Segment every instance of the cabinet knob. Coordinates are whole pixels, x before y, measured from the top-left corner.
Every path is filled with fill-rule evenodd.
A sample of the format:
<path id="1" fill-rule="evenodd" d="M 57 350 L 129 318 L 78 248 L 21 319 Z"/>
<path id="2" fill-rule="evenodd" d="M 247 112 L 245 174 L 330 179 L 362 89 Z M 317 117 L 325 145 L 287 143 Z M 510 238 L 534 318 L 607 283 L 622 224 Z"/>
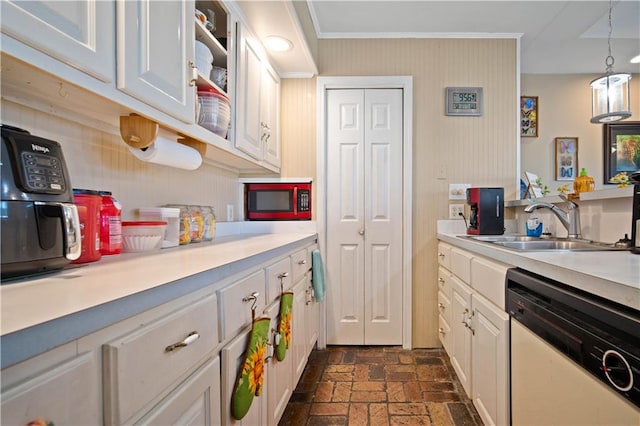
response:
<path id="1" fill-rule="evenodd" d="M 443 258 L 445 256 L 444 253 L 438 253 L 438 256 Z"/>
<path id="2" fill-rule="evenodd" d="M 445 308 L 445 305 L 442 303 L 438 303 L 439 308 L 442 310 L 446 309 Z"/>
<path id="3" fill-rule="evenodd" d="M 363 228 L 359 230 L 358 233 L 360 236 L 364 236 L 365 232 L 365 229 Z"/>
<path id="4" fill-rule="evenodd" d="M 282 279 L 288 277 L 288 272 L 283 272 L 278 275 L 279 280 L 280 279 Z"/>
<path id="5" fill-rule="evenodd" d="M 445 335 L 446 333 L 442 327 L 440 327 L 438 331 L 439 331 L 440 334 Z"/>
<path id="6" fill-rule="evenodd" d="M 303 265 L 307 263 L 306 260 L 302 260 L 298 261 L 299 266 L 300 265 Z"/>
<path id="7" fill-rule="evenodd" d="M 444 284 L 445 282 L 445 280 L 441 277 L 438 278 L 439 283 Z"/>

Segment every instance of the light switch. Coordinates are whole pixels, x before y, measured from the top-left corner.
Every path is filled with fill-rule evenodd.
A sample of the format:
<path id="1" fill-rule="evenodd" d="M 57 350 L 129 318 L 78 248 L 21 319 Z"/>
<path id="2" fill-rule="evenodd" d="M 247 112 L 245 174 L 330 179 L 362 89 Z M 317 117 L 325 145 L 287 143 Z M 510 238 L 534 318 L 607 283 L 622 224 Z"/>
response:
<path id="1" fill-rule="evenodd" d="M 449 200 L 466 200 L 466 189 L 471 187 L 471 184 L 449 184 Z"/>

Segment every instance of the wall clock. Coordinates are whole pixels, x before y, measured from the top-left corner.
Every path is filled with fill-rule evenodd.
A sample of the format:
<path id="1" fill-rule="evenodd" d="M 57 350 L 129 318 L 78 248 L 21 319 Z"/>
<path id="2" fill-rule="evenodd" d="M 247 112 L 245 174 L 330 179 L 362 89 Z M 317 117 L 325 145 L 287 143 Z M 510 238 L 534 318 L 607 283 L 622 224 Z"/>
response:
<path id="1" fill-rule="evenodd" d="M 481 116 L 483 111 L 483 88 L 479 87 L 446 87 L 446 109 L 445 114 L 449 116 Z"/>

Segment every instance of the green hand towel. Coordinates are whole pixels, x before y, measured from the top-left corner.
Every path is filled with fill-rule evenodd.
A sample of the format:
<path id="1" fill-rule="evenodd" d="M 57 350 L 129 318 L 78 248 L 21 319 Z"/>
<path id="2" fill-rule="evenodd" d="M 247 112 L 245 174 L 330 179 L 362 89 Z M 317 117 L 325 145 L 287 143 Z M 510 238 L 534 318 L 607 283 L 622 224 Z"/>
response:
<path id="1" fill-rule="evenodd" d="M 278 332 L 280 336 L 280 339 L 276 348 L 276 357 L 278 361 L 283 361 L 285 358 L 287 349 L 290 347 L 291 339 L 291 326 L 292 316 L 293 296 L 293 292 L 286 292 L 281 295 L 280 311 L 279 315 Z"/>
<path id="2" fill-rule="evenodd" d="M 239 420 L 243 418 L 249 410 L 253 400 L 254 396 L 258 396 L 262 393 L 265 367 L 265 359 L 267 355 L 267 345 L 270 322 L 270 318 L 259 318 L 254 320 L 243 366 L 239 373 L 232 396 L 232 414 L 235 419 Z"/>

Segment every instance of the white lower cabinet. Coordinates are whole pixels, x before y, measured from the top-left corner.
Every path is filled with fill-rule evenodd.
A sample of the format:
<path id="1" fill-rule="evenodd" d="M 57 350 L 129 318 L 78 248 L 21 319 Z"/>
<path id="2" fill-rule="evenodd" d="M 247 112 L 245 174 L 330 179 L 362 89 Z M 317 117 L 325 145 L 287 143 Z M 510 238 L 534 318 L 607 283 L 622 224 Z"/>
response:
<path id="1" fill-rule="evenodd" d="M 219 425 L 221 413 L 220 406 L 220 359 L 217 357 L 208 361 L 149 413 L 139 420 L 136 424 L 163 425 Z"/>
<path id="2" fill-rule="evenodd" d="M 242 368 L 250 335 L 250 328 L 241 333 L 224 347 L 221 352 L 221 365 L 222 371 L 221 375 L 222 395 L 221 401 L 222 413 L 222 425 L 242 425 L 247 426 L 262 425 L 266 425 L 268 417 L 267 410 L 267 397 L 268 385 L 263 388 L 263 393 L 259 396 L 254 397 L 250 408 L 246 415 L 240 420 L 237 420 L 232 417 L 232 400 L 233 392 L 238 374 Z M 270 379 L 267 371 L 265 371 L 265 384 Z"/>
<path id="3" fill-rule="evenodd" d="M 275 355 L 276 334 L 278 329 L 280 303 L 279 301 L 272 304 L 270 308 L 265 311 L 266 316 L 271 317 L 270 337 L 270 343 L 274 344 L 273 349 L 269 351 L 272 356 L 266 361 L 265 366 L 267 381 L 267 401 L 268 425 L 277 425 L 285 409 L 293 391 L 292 370 L 293 352 L 291 347 L 286 352 L 285 357 L 282 361 L 278 361 Z"/>
<path id="4" fill-rule="evenodd" d="M 25 425 L 38 419 L 49 421 L 57 425 L 73 424 L 84 425 L 95 424 L 100 415 L 102 408 L 99 404 L 99 384 L 95 373 L 99 368 L 90 352 L 67 360 L 61 363 L 49 366 L 38 374 L 34 374 L 33 367 L 28 361 L 10 368 L 15 370 L 26 378 L 5 389 L 3 383 L 1 413 L 1 425 Z M 3 382 L 5 381 L 5 372 L 3 372 Z"/>
<path id="5" fill-rule="evenodd" d="M 440 243 L 439 253 L 450 253 L 450 271 L 441 266 L 439 270 L 439 302 L 446 307 L 446 294 L 450 286 L 450 322 L 447 324 L 446 308 L 440 315 L 441 341 L 451 360 L 452 365 L 467 394 L 472 400 L 484 424 L 489 425 L 504 425 L 510 423 L 509 384 L 509 317 L 504 308 L 505 276 L 509 266 L 477 256 L 472 253 Z M 451 328 L 447 334 L 447 325 Z"/>
<path id="6" fill-rule="evenodd" d="M 126 424 L 219 425 L 277 425 L 296 386 L 318 334 L 318 304 L 311 299 L 310 266 L 310 253 L 306 248 L 291 254 L 275 257 L 242 273 L 167 302 L 2 370 L 1 425 L 24 425 L 39 418 L 58 424 L 102 424 L 106 426 Z M 256 293 L 256 317 L 270 317 L 270 342 L 274 344 L 274 335 L 278 327 L 280 304 L 280 280 L 287 291 L 292 275 L 302 277 L 294 287 L 292 342 L 283 361 L 275 360 L 273 345 L 268 350 L 269 357 L 265 363 L 263 389 L 261 396 L 255 396 L 247 415 L 239 421 L 232 418 L 231 401 L 238 373 L 242 367 L 250 334 L 252 301 L 246 298 Z M 265 309 L 266 293 L 275 300 Z M 298 266 L 292 271 L 293 258 Z"/>
<path id="7" fill-rule="evenodd" d="M 292 349 L 291 353 L 293 360 L 293 379 L 296 384 L 301 376 L 306 365 L 308 353 L 307 348 L 307 328 L 305 311 L 308 280 L 305 277 L 293 287 L 294 296 L 292 322 Z"/>
<path id="8" fill-rule="evenodd" d="M 199 301 L 161 318 L 103 346 L 103 369 L 104 373 L 103 394 L 105 405 L 105 424 L 122 424 L 148 412 L 158 399 L 168 392 L 205 359 L 218 344 L 218 320 L 216 295 L 212 294 Z"/>
<path id="9" fill-rule="evenodd" d="M 452 313 L 451 336 L 451 350 L 450 354 L 451 363 L 467 395 L 471 395 L 472 390 L 471 373 L 471 353 L 472 335 L 468 328 L 471 308 L 471 299 L 472 289 L 455 276 L 451 277 L 452 289 L 451 309 Z"/>

